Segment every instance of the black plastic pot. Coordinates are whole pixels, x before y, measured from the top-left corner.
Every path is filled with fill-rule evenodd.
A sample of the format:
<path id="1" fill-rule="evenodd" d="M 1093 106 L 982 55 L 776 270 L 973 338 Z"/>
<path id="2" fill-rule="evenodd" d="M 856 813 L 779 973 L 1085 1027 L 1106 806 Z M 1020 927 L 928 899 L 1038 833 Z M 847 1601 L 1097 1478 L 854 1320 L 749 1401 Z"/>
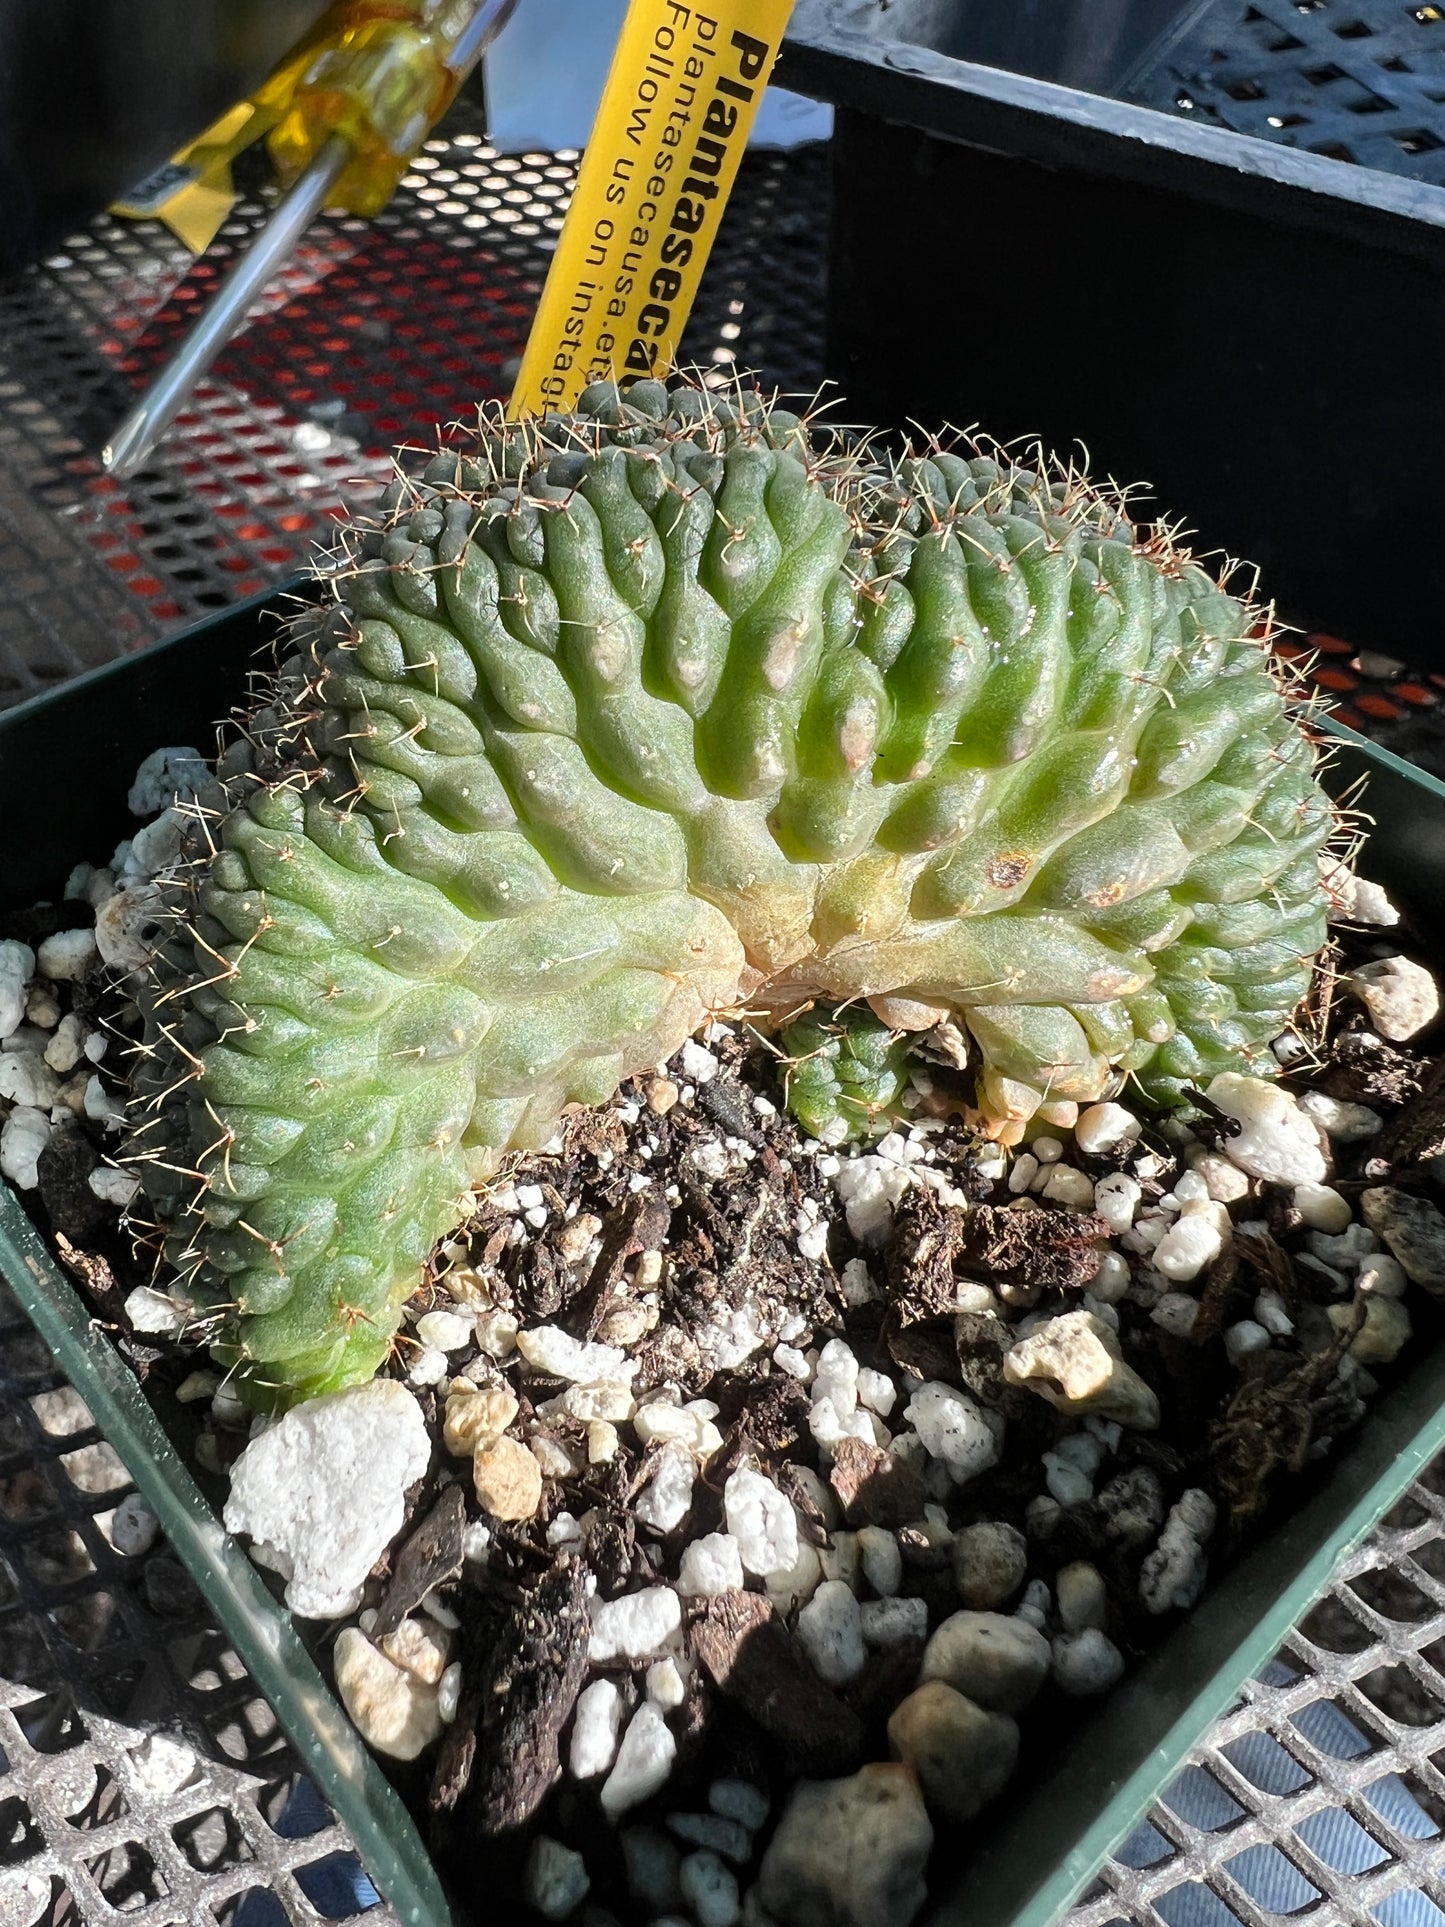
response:
<path id="1" fill-rule="evenodd" d="M 982 1841 L 969 1841 L 967 1861 L 943 1851 L 937 1892 L 918 1927 L 1049 1927 L 1169 1782 L 1200 1737 L 1324 1589 L 1336 1564 L 1445 1445 L 1445 1346 L 1421 1346 L 1408 1369 L 1376 1402 L 1351 1442 L 1302 1485 L 1295 1509 L 1233 1567 L 1134 1673 L 1060 1743 L 1045 1767 L 1010 1795 Z M 445 1927 L 486 1917 L 483 1893 L 472 1889 L 452 1912 L 410 1817 L 335 1701 L 291 1623 L 239 1546 L 227 1538 L 106 1332 L 61 1270 L 13 1192 L 0 1183 L 0 1278 L 30 1316 L 152 1505 L 253 1678 L 267 1694 L 316 1783 L 350 1831 L 370 1873 L 408 1927 Z M 210 747 L 212 721 L 243 702 L 246 670 L 264 656 L 294 598 L 284 589 L 249 601 L 137 656 L 121 661 L 0 716 L 0 815 L 12 833 L 0 885 L 0 911 L 56 893 L 75 861 L 109 851 L 127 818 L 126 794 L 141 757 L 165 743 Z M 1363 868 L 1398 896 L 1428 947 L 1445 947 L 1445 786 L 1343 731 L 1329 783 L 1341 797 L 1367 777 L 1369 806 L 1384 829 L 1367 846 Z M 84 780 L 54 782 L 62 765 Z"/>
<path id="2" fill-rule="evenodd" d="M 1034 434 L 1061 451 L 1085 443 L 1095 471 L 1152 484 L 1164 513 L 1187 512 L 1203 546 L 1250 558 L 1288 620 L 1428 665 L 1443 652 L 1432 617 L 1445 589 L 1438 495 L 1445 403 L 1436 350 L 1445 309 L 1445 190 L 1083 91 L 1115 85 L 1163 23 L 1144 0 L 1046 0 L 1010 10 L 994 0 L 798 0 L 778 79 L 837 105 L 828 363 L 855 420 L 975 423 L 1002 439 Z"/>

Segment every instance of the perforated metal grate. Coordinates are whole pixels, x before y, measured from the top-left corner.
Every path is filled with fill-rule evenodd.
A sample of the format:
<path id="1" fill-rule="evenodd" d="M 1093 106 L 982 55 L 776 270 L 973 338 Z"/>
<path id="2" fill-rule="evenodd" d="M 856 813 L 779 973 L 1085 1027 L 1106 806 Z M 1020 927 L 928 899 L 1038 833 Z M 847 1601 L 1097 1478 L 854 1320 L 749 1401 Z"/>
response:
<path id="1" fill-rule="evenodd" d="M 1180 32 L 1125 81 L 1120 92 L 1139 102 L 1333 158 L 1445 185 L 1445 7 L 1428 0 L 1214 0 L 1210 4 L 1185 10 Z"/>
<path id="2" fill-rule="evenodd" d="M 575 178 L 575 154 L 500 157 L 486 146 L 474 109 L 464 100 L 420 156 L 389 208 L 372 223 L 330 213 L 318 221 L 143 473 L 122 484 L 103 473 L 97 451 L 266 216 L 274 195 L 263 189 L 239 203 L 209 253 L 196 263 L 161 225 L 101 217 L 40 265 L 0 287 L 0 704 L 139 646 L 283 577 L 302 565 L 349 497 L 388 474 L 397 444 L 432 445 L 435 428 L 506 392 Z M 820 380 L 828 189 L 826 152 L 820 149 L 749 154 L 684 345 L 685 358 L 724 374 L 737 362 L 790 390 L 811 391 Z"/>
<path id="3" fill-rule="evenodd" d="M 0 1927 L 87 1927 L 136 1918 L 168 1927 L 310 1927 L 323 1920 L 396 1925 L 394 1912 L 379 1902 L 344 1832 L 306 1779 L 273 1714 L 208 1616 L 203 1600 L 163 1541 L 129 1554 L 116 1549 L 114 1518 L 133 1490 L 129 1475 L 8 1295 L 0 1286 Z"/>

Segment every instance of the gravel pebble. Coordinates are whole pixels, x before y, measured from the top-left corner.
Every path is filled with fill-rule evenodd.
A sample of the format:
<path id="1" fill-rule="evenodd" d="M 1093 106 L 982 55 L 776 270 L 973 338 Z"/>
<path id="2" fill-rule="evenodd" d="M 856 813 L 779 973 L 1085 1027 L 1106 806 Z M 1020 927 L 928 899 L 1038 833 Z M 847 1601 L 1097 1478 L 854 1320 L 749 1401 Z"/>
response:
<path id="1" fill-rule="evenodd" d="M 541 1501 L 543 1470 L 536 1454 L 519 1440 L 502 1435 L 482 1443 L 473 1456 L 473 1485 L 478 1502 L 493 1518 L 507 1522 L 518 1522 L 533 1518 Z"/>
<path id="2" fill-rule="evenodd" d="M 575 1850 L 543 1833 L 533 1839 L 523 1870 L 522 1889 L 526 1903 L 549 1921 L 564 1921 L 576 1910 L 590 1889 L 590 1881 L 583 1856 Z"/>
<path id="3" fill-rule="evenodd" d="M 1212 1078 L 1205 1095 L 1242 1127 L 1237 1135 L 1224 1139 L 1223 1150 L 1231 1162 L 1251 1175 L 1271 1182 L 1292 1186 L 1307 1182 L 1321 1183 L 1326 1175 L 1325 1159 L 1313 1122 L 1301 1111 L 1292 1095 L 1267 1080 L 1226 1072 Z"/>
<path id="4" fill-rule="evenodd" d="M 681 1624 L 681 1603 L 677 1592 L 667 1585 L 658 1585 L 608 1601 L 593 1603 L 590 1659 L 595 1664 L 622 1658 L 637 1660 L 659 1651 Z"/>
<path id="5" fill-rule="evenodd" d="M 679 1880 L 684 1900 L 689 1903 L 699 1927 L 733 1927 L 741 1914 L 737 1878 L 716 1852 L 704 1849 L 683 1858 L 679 1873 Z"/>
<path id="6" fill-rule="evenodd" d="M 435 1691 L 373 1646 L 359 1627 L 345 1626 L 337 1636 L 332 1655 L 336 1686 L 345 1708 L 367 1743 L 379 1752 L 400 1760 L 413 1760 L 440 1735 L 442 1724 Z"/>
<path id="7" fill-rule="evenodd" d="M 668 1779 L 676 1753 L 676 1743 L 661 1709 L 651 1700 L 642 1701 L 627 1726 L 611 1773 L 603 1784 L 600 1797 L 604 1812 L 610 1819 L 651 1797 Z"/>
<path id="8" fill-rule="evenodd" d="M 578 1779 L 593 1778 L 607 1771 L 615 1760 L 625 1707 L 620 1689 L 612 1679 L 599 1678 L 586 1686 L 578 1697 L 570 1740 L 568 1761 L 571 1774 Z"/>
<path id="9" fill-rule="evenodd" d="M 147 1500 L 140 1493 L 131 1493 L 122 1500 L 115 1510 L 110 1523 L 110 1539 L 117 1551 L 128 1556 L 137 1556 L 150 1550 L 160 1536 L 160 1522 Z"/>
<path id="10" fill-rule="evenodd" d="M 38 1186 L 38 1161 L 49 1142 L 52 1128 L 48 1117 L 39 1109 L 17 1106 L 10 1114 L 0 1131 L 0 1172 L 21 1190 L 32 1190 Z"/>
<path id="11" fill-rule="evenodd" d="M 902 1765 L 875 1763 L 842 1780 L 800 1782 L 795 1786 L 761 1865 L 758 1887 L 762 1905 L 783 1927 L 908 1927 L 926 1897 L 925 1870 L 934 1837 L 914 1774 Z"/>
<path id="12" fill-rule="evenodd" d="M 824 1580 L 797 1618 L 797 1638 L 818 1676 L 831 1685 L 843 1685 L 860 1674 L 866 1661 L 859 1603 L 849 1586 L 840 1580 Z"/>
<path id="13" fill-rule="evenodd" d="M 1121 1677 L 1125 1669 L 1124 1659 L 1119 1650 L 1099 1628 L 1091 1626 L 1055 1638 L 1052 1643 L 1052 1674 L 1054 1682 L 1061 1691 L 1072 1697 L 1092 1696 L 1108 1691 Z"/>
<path id="14" fill-rule="evenodd" d="M 971 1820 L 1002 1791 L 1016 1763 L 1020 1739 L 1017 1723 L 1005 1714 L 985 1709 L 940 1680 L 926 1681 L 898 1705 L 887 1723 L 891 1751 L 917 1775 L 927 1808 L 938 1820 L 959 1823 Z"/>
<path id="15" fill-rule="evenodd" d="M 1366 1005 L 1375 1029 L 1391 1042 L 1407 1041 L 1429 1026 L 1439 1014 L 1439 996 L 1434 977 L 1428 970 L 1402 955 L 1375 961 L 1350 972 L 1345 981 L 1351 990 Z"/>
<path id="16" fill-rule="evenodd" d="M 921 1680 L 941 1679 L 987 1710 L 1015 1714 L 1032 1702 L 1048 1673 L 1050 1658 L 1048 1641 L 1025 1620 L 989 1612 L 961 1611 L 942 1621 L 930 1639 L 923 1655 Z"/>
<path id="17" fill-rule="evenodd" d="M 1382 1238 L 1410 1281 L 1422 1286 L 1434 1296 L 1445 1296 L 1445 1218 L 1433 1202 L 1387 1185 L 1364 1190 L 1359 1203 L 1365 1223 Z"/>
<path id="18" fill-rule="evenodd" d="M 893 1596 L 861 1603 L 860 1610 L 860 1625 L 865 1644 L 871 1647 L 884 1648 L 925 1640 L 928 1632 L 927 1601 L 918 1597 Z"/>

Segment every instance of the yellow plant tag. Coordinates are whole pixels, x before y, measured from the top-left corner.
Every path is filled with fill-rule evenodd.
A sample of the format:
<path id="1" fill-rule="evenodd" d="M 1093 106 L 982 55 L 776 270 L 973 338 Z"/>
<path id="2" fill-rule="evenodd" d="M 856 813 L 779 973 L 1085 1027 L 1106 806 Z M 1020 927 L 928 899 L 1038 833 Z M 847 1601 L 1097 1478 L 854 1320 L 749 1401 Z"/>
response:
<path id="1" fill-rule="evenodd" d="M 231 162 L 273 124 L 277 116 L 244 102 L 236 104 L 171 160 L 111 205 L 110 212 L 130 219 L 160 219 L 197 255 L 203 252 L 219 230 L 236 199 L 231 176 Z"/>
<path id="2" fill-rule="evenodd" d="M 664 374 L 670 369 L 792 9 L 793 0 L 709 0 L 705 7 L 677 0 L 631 0 L 510 403 L 512 416 L 570 408 L 589 382 Z"/>

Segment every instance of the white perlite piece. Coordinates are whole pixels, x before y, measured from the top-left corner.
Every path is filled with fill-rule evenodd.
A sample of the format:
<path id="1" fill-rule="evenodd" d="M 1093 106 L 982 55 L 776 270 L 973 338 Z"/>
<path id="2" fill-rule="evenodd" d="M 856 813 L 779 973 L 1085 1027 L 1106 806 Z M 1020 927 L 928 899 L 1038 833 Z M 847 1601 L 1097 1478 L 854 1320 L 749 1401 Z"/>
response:
<path id="1" fill-rule="evenodd" d="M 911 1424 L 931 1457 L 945 1462 L 955 1483 L 961 1484 L 993 1466 L 998 1458 L 998 1441 L 981 1408 L 963 1392 L 943 1382 L 927 1382 L 914 1392 L 902 1415 Z"/>
<path id="2" fill-rule="evenodd" d="M 562 1922 L 575 1911 L 591 1888 L 583 1856 L 577 1851 L 546 1835 L 539 1835 L 533 1840 L 523 1871 L 523 1897 L 545 1920 Z"/>
<path id="3" fill-rule="evenodd" d="M 1380 885 L 1353 872 L 1347 864 L 1329 856 L 1320 857 L 1321 878 L 1331 899 L 1330 921 L 1389 927 L 1399 924 L 1400 914 Z"/>
<path id="4" fill-rule="evenodd" d="M 59 1090 L 59 1081 L 37 1050 L 24 1049 L 0 1052 L 0 1097 L 21 1106 L 47 1112 L 55 1104 Z"/>
<path id="5" fill-rule="evenodd" d="M 724 1488 L 724 1507 L 728 1530 L 737 1545 L 743 1566 L 758 1577 L 787 1573 L 798 1561 L 797 1517 L 791 1502 L 769 1478 L 744 1465 L 731 1474 Z"/>
<path id="6" fill-rule="evenodd" d="M 1160 1422 L 1159 1401 L 1149 1386 L 1123 1359 L 1116 1333 L 1092 1312 L 1078 1311 L 1045 1320 L 1004 1355 L 1004 1375 L 1010 1384 L 1025 1385 L 1059 1409 L 1078 1414 L 1089 1413 L 1143 1430 L 1155 1430 Z"/>
<path id="7" fill-rule="evenodd" d="M 849 1586 L 841 1580 L 824 1580 L 799 1614 L 797 1624 L 797 1638 L 818 1676 L 831 1685 L 843 1685 L 861 1672 L 867 1660 L 858 1601 Z"/>
<path id="8" fill-rule="evenodd" d="M 48 1117 L 40 1110 L 21 1106 L 12 1111 L 0 1132 L 0 1172 L 20 1189 L 35 1189 L 38 1184 L 38 1160 L 50 1141 L 51 1127 Z"/>
<path id="9" fill-rule="evenodd" d="M 81 982 L 87 976 L 97 957 L 97 944 L 94 929 L 82 927 L 54 932 L 39 945 L 36 958 L 38 970 L 43 977 L 53 982 Z"/>
<path id="10" fill-rule="evenodd" d="M 1188 1489 L 1169 1513 L 1158 1542 L 1145 1559 L 1140 1573 L 1139 1593 L 1146 1610 L 1154 1614 L 1190 1609 L 1201 1595 L 1207 1574 L 1207 1558 L 1204 1548 L 1214 1529 L 1216 1514 L 1214 1503 L 1201 1488 Z"/>
<path id="11" fill-rule="evenodd" d="M 442 1310 L 431 1310 L 417 1320 L 416 1333 L 422 1344 L 444 1353 L 460 1350 L 472 1342 L 475 1334 L 474 1321 L 459 1314 Z"/>
<path id="12" fill-rule="evenodd" d="M 432 1448 L 425 1420 L 414 1396 L 396 1380 L 381 1379 L 301 1403 L 249 1442 L 233 1466 L 231 1490 L 223 1513 L 226 1530 L 251 1536 L 258 1556 L 286 1579 L 285 1601 L 303 1617 L 336 1618 L 352 1612 L 360 1602 L 363 1581 L 403 1524 L 405 1490 L 426 1472 Z"/>
<path id="13" fill-rule="evenodd" d="M 1339 1143 L 1360 1142 L 1379 1133 L 1384 1121 L 1380 1113 L 1362 1104 L 1335 1099 L 1322 1092 L 1311 1091 L 1303 1094 L 1299 1101 L 1301 1109 L 1323 1128 L 1328 1136 Z"/>
<path id="14" fill-rule="evenodd" d="M 183 1331 L 195 1308 L 187 1300 L 165 1294 L 153 1288 L 142 1286 L 132 1290 L 125 1299 L 124 1312 L 129 1323 L 136 1332 L 167 1337 L 176 1337 Z"/>
<path id="15" fill-rule="evenodd" d="M 1410 1039 L 1429 1026 L 1439 1014 L 1439 993 L 1432 973 L 1407 957 L 1395 956 L 1367 964 L 1349 973 L 1345 981 L 1354 994 L 1366 1005 L 1376 1030 L 1392 1043 Z"/>
<path id="16" fill-rule="evenodd" d="M 332 1654 L 337 1690 L 347 1711 L 365 1740 L 377 1751 L 402 1760 L 413 1760 L 440 1735 L 443 1726 L 435 1690 L 377 1649 L 356 1626 L 346 1626 L 339 1634 Z"/>
<path id="17" fill-rule="evenodd" d="M 865 1154 L 842 1161 L 834 1179 L 850 1232 L 864 1246 L 881 1244 L 886 1238 L 892 1223 L 894 1209 L 912 1183 L 914 1178 L 906 1162 L 874 1154 Z"/>
<path id="18" fill-rule="evenodd" d="M 667 1585 L 659 1585 L 609 1601 L 593 1603 L 590 1660 L 595 1664 L 622 1658 L 637 1660 L 660 1650 L 681 1624 L 681 1603 L 677 1592 Z"/>
<path id="19" fill-rule="evenodd" d="M 636 1362 L 616 1348 L 596 1342 L 584 1344 L 558 1327 L 543 1325 L 515 1332 L 516 1347 L 530 1366 L 546 1375 L 579 1384 L 594 1384 L 600 1382 L 631 1382 L 637 1370 Z"/>
<path id="20" fill-rule="evenodd" d="M 0 1039 L 7 1038 L 19 1028 L 25 1017 L 27 986 L 36 973 L 36 954 L 30 946 L 13 939 L 0 940 Z"/>
<path id="21" fill-rule="evenodd" d="M 656 1793 L 669 1776 L 676 1753 L 676 1744 L 662 1710 L 651 1700 L 641 1702 L 626 1729 L 613 1770 L 603 1785 L 600 1798 L 604 1813 L 612 1819 Z"/>
<path id="22" fill-rule="evenodd" d="M 661 1448 L 651 1480 L 634 1502 L 634 1513 L 638 1521 L 657 1533 L 665 1535 L 681 1524 L 692 1505 L 695 1479 L 695 1468 L 692 1451 L 678 1439 L 670 1439 Z"/>
<path id="23" fill-rule="evenodd" d="M 1128 1231 L 1133 1222 L 1134 1214 L 1142 1198 L 1142 1188 L 1136 1180 L 1126 1173 L 1116 1172 L 1108 1175 L 1097 1182 L 1094 1189 L 1094 1209 L 1116 1235 Z"/>
<path id="24" fill-rule="evenodd" d="M 569 1769 L 574 1778 L 585 1779 L 596 1777 L 610 1769 L 616 1755 L 624 1711 L 624 1702 L 620 1689 L 611 1679 L 599 1678 L 585 1687 L 577 1699 L 569 1750 Z"/>
<path id="25" fill-rule="evenodd" d="M 683 1597 L 714 1597 L 730 1590 L 741 1590 L 744 1584 L 744 1571 L 738 1543 L 730 1533 L 713 1533 L 688 1544 L 682 1555 L 678 1588 Z"/>
<path id="26" fill-rule="evenodd" d="M 140 763 L 128 793 L 128 809 L 136 817 L 151 817 L 176 802 L 192 800 L 211 780 L 211 770 L 206 760 L 197 749 L 189 746 L 168 746 L 153 751 Z"/>
<path id="27" fill-rule="evenodd" d="M 1242 1125 L 1239 1133 L 1224 1140 L 1222 1148 L 1229 1159 L 1248 1174 L 1281 1185 L 1322 1182 L 1326 1175 L 1326 1163 L 1315 1125 L 1300 1109 L 1292 1095 L 1271 1082 L 1226 1071 L 1212 1078 L 1206 1093 L 1211 1102 Z"/>

